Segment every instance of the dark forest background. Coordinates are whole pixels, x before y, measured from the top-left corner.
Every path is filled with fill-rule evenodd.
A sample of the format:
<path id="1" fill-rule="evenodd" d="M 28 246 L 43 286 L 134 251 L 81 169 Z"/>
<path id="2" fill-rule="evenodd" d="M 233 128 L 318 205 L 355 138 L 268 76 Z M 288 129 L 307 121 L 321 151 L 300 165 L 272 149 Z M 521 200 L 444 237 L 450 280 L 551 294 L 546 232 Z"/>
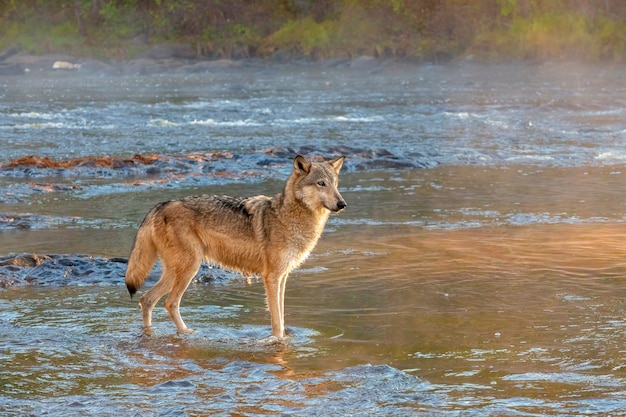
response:
<path id="1" fill-rule="evenodd" d="M 521 60 L 546 61 L 550 60 L 603 61 L 622 62 L 626 57 L 626 1 L 620 0 L 203 0 L 0 0 L 0 48 L 16 46 L 35 54 L 58 53 L 116 59 L 130 59 L 139 55 L 151 45 L 168 42 L 185 43 L 192 46 L 199 58 L 267 58 L 280 51 L 316 59 L 370 55 L 378 58 L 426 61 L 445 61 L 469 57 L 486 61 Z"/>

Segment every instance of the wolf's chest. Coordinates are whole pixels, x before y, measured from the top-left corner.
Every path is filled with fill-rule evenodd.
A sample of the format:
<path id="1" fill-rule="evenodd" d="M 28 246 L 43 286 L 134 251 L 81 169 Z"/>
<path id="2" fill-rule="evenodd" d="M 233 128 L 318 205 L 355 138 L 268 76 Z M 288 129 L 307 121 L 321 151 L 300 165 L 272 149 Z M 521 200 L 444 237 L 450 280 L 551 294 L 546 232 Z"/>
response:
<path id="1" fill-rule="evenodd" d="M 300 266 L 306 259 L 310 253 L 313 248 L 306 250 L 297 250 L 294 248 L 290 248 L 285 252 L 283 256 L 284 267 L 288 272 Z"/>
<path id="2" fill-rule="evenodd" d="M 290 244 L 285 247 L 282 255 L 283 261 L 287 270 L 292 270 L 303 263 L 315 247 L 319 238 L 319 234 L 314 234 L 305 238 L 304 236 L 299 236 L 299 238 L 291 239 Z"/>

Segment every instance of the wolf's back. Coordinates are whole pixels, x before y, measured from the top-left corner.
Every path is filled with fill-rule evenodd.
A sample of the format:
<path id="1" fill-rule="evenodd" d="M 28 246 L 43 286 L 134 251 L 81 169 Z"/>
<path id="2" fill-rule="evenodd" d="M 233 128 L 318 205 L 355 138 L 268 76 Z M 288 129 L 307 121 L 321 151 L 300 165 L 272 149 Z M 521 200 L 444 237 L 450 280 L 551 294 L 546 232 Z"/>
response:
<path id="1" fill-rule="evenodd" d="M 157 250 L 153 240 L 152 232 L 153 228 L 152 222 L 154 213 L 151 211 L 141 225 L 137 233 L 129 259 L 125 276 L 125 282 L 131 298 L 143 284 L 146 278 L 150 272 L 153 266 L 157 256 Z"/>

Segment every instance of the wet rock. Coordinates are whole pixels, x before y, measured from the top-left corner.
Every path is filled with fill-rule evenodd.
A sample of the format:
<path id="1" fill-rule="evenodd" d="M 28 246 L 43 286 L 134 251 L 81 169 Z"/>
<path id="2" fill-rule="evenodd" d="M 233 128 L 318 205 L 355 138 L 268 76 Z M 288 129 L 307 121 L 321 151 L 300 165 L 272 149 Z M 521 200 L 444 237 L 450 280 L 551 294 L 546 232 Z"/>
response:
<path id="1" fill-rule="evenodd" d="M 338 145 L 325 147 L 305 146 L 298 148 L 278 147 L 238 154 L 228 152 L 196 153 L 177 155 L 134 155 L 128 158 L 98 157 L 87 157 L 56 161 L 46 157 L 27 156 L 0 165 L 0 176 L 20 178 L 45 178 L 45 182 L 15 183 L 0 194 L 0 201 L 10 203 L 24 201 L 34 194 L 47 193 L 70 193 L 83 196 L 102 192 L 102 187 L 90 183 L 87 179 L 128 179 L 107 185 L 109 192 L 113 187 L 119 192 L 136 191 L 140 188 L 183 188 L 189 186 L 224 184 L 235 181 L 254 182 L 269 178 L 283 178 L 291 172 L 293 158 L 297 153 L 316 161 L 345 155 L 344 172 L 375 170 L 430 168 L 438 165 L 436 156 L 413 153 L 405 155 L 394 153 L 384 148 L 366 148 Z M 66 183 L 68 179 L 85 179 L 80 182 Z M 0 229 L 6 226 L 9 222 L 0 223 Z"/>
<path id="2" fill-rule="evenodd" d="M 75 64 L 79 61 L 75 58 L 69 55 L 53 54 L 41 55 L 21 54 L 21 53 L 9 57 L 3 61 L 6 64 L 18 65 L 23 67 L 26 72 L 49 72 L 54 71 L 54 66 L 55 62 L 65 62 Z"/>
<path id="3" fill-rule="evenodd" d="M 24 68 L 20 65 L 18 64 L 14 64 L 0 63 L 0 75 L 6 76 L 7 75 L 23 75 L 25 72 Z"/>
<path id="4" fill-rule="evenodd" d="M 385 149 L 379 148 L 360 148 L 337 145 L 339 146 L 324 147 L 304 146 L 297 149 L 279 147 L 266 149 L 256 155 L 242 156 L 242 160 L 249 159 L 259 166 L 266 167 L 278 166 L 291 167 L 291 161 L 296 154 L 301 154 L 312 160 L 320 161 L 334 157 L 345 156 L 344 169 L 349 172 L 376 169 L 401 169 L 424 168 L 436 166 L 438 164 L 431 158 L 426 156 L 408 157 L 397 155 Z"/>
<path id="5" fill-rule="evenodd" d="M 388 159 L 380 159 L 382 160 L 365 161 L 355 166 L 355 170 L 360 171 L 360 170 L 377 169 L 398 169 L 415 168 L 417 167 L 412 161 Z"/>
<path id="6" fill-rule="evenodd" d="M 123 63 L 120 67 L 120 71 L 122 74 L 133 75 L 147 75 L 163 73 L 180 67 L 182 64 L 179 62 L 171 60 L 159 60 L 159 61 L 149 58 L 140 58 L 132 60 Z"/>
<path id="7" fill-rule="evenodd" d="M 81 68 L 81 64 L 78 64 L 65 61 L 55 61 L 53 64 L 52 68 L 55 70 L 77 70 Z"/>
<path id="8" fill-rule="evenodd" d="M 11 54 L 14 51 L 10 49 L 0 52 L 0 71 L 0 75 L 5 75 L 24 74 L 30 72 L 42 72 L 51 71 L 63 72 L 70 70 L 82 73 L 113 73 L 116 71 L 115 67 L 100 60 L 89 58 L 81 59 L 77 59 L 71 56 L 55 54 L 43 55 L 19 54 L 18 52 Z"/>
<path id="9" fill-rule="evenodd" d="M 242 66 L 241 65 L 241 61 L 236 61 L 228 59 L 221 59 L 213 61 L 204 61 L 191 65 L 184 66 L 179 69 L 179 71 L 187 73 L 198 73 L 209 72 L 217 70 L 230 69 Z"/>
<path id="10" fill-rule="evenodd" d="M 241 46 L 235 45 L 232 50 L 231 54 L 231 58 L 238 61 L 242 60 L 246 60 L 256 55 L 256 48 L 249 46 Z"/>
<path id="11" fill-rule="evenodd" d="M 379 148 L 359 148 L 339 145 L 325 148 L 317 148 L 310 146 L 305 146 L 298 149 L 297 152 L 315 160 L 320 160 L 338 156 L 346 156 L 346 160 L 344 163 L 344 169 L 349 172 L 360 171 L 374 169 L 398 169 L 429 168 L 437 165 L 436 161 L 429 157 L 423 157 L 415 158 L 395 154 L 385 149 Z"/>
<path id="12" fill-rule="evenodd" d="M 282 159 L 286 159 L 293 158 L 298 152 L 295 150 L 291 148 L 281 147 L 275 147 L 277 148 L 272 148 L 264 150 L 264 153 L 273 157 L 281 158 Z"/>
<path id="13" fill-rule="evenodd" d="M 28 230 L 32 228 L 34 224 L 39 224 L 40 222 L 38 216 L 27 214 L 26 215 L 20 214 L 0 214 L 0 230 Z"/>
<path id="14" fill-rule="evenodd" d="M 149 392 L 154 393 L 179 392 L 178 391 L 195 388 L 195 386 L 192 382 L 185 380 L 176 380 L 174 381 L 167 381 L 161 384 L 155 386 L 150 389 Z"/>
<path id="15" fill-rule="evenodd" d="M 154 46 L 146 52 L 139 56 L 141 58 L 147 58 L 155 60 L 163 60 L 176 58 L 181 59 L 192 59 L 196 57 L 196 52 L 190 45 L 181 43 L 166 43 L 162 44 L 158 44 Z"/>
<path id="16" fill-rule="evenodd" d="M 318 63 L 321 67 L 328 68 L 333 68 L 337 67 L 350 65 L 351 60 L 349 58 L 345 57 L 334 57 L 336 58 L 331 58 L 318 61 Z"/>
<path id="17" fill-rule="evenodd" d="M 284 64 L 292 62 L 296 57 L 293 52 L 290 51 L 285 49 L 279 49 L 272 54 L 270 58 L 270 62 L 280 64 Z"/>
<path id="18" fill-rule="evenodd" d="M 349 64 L 350 68 L 357 69 L 364 69 L 369 70 L 377 68 L 380 64 L 378 60 L 372 56 L 368 56 L 364 55 L 354 59 Z"/>
<path id="19" fill-rule="evenodd" d="M 92 227 L 96 228 L 107 227 L 111 227 L 110 223 L 103 219 L 87 219 L 77 216 L 64 216 L 42 215 L 27 213 L 0 213 L 0 231 L 13 230 L 37 230 L 57 228 L 63 228 Z M 118 227 L 131 227 L 135 224 L 130 221 L 126 222 L 117 222 Z M 59 192 L 64 192 L 65 187 L 59 187 Z"/>
<path id="20" fill-rule="evenodd" d="M 26 254 L 22 255 L 4 257 L 0 257 L 0 266 L 13 265 L 19 267 L 33 267 L 39 265 L 44 261 L 50 259 L 50 257 L 46 255 L 42 255 L 42 256 L 34 254 Z"/>
<path id="21" fill-rule="evenodd" d="M 438 165 L 434 157 L 420 154 L 407 156 L 395 154 L 385 148 L 362 148 L 339 145 L 326 147 L 307 146 L 296 148 L 277 147 L 240 155 L 227 152 L 201 153 L 193 153 L 181 155 L 134 155 L 128 158 L 102 157 L 88 157 L 65 160 L 54 160 L 47 157 L 27 156 L 0 165 L 0 176 L 36 178 L 60 176 L 67 177 L 106 178 L 146 176 L 156 180 L 182 180 L 181 176 L 196 175 L 219 172 L 221 177 L 230 176 L 238 179 L 244 172 L 249 175 L 273 176 L 274 171 L 264 171 L 268 168 L 290 168 L 292 159 L 298 153 L 317 161 L 332 157 L 345 156 L 347 171 L 360 171 L 370 169 L 397 169 L 428 168 Z M 32 187 L 43 191 L 71 191 L 77 188 L 54 190 L 44 184 L 36 184 Z"/>
<path id="22" fill-rule="evenodd" d="M 5 288 L 12 286 L 33 285 L 95 285 L 120 283 L 125 271 L 125 264 L 118 262 L 112 262 L 106 259 L 83 255 L 32 255 L 25 254 L 14 256 L 7 256 L 0 258 L 0 287 Z"/>
<path id="23" fill-rule="evenodd" d="M 127 263 L 127 259 L 119 257 L 105 258 L 86 255 L 57 255 L 20 254 L 0 257 L 0 288 L 31 285 L 35 286 L 94 285 L 123 285 Z M 198 284 L 208 284 L 225 283 L 237 278 L 241 278 L 241 275 L 207 265 L 203 265 L 198 273 L 194 282 Z M 161 272 L 158 263 L 148 279 L 154 281 L 159 277 Z"/>
<path id="24" fill-rule="evenodd" d="M 90 171 L 92 176 L 94 169 L 99 177 L 105 172 L 102 168 L 113 170 L 130 169 L 139 166 L 144 166 L 154 164 L 159 158 L 155 155 L 151 155 L 145 156 L 136 154 L 128 158 L 102 157 L 85 157 L 66 160 L 54 160 L 47 157 L 39 157 L 32 155 L 19 158 L 0 165 L 0 175 L 4 174 L 29 177 L 34 176 L 48 176 L 57 174 L 65 174 L 65 170 L 70 170 L 80 174 L 82 171 Z M 86 172 L 83 172 L 83 174 L 90 175 Z"/>
<path id="25" fill-rule="evenodd" d="M 13 56 L 20 52 L 20 48 L 19 47 L 14 45 L 15 46 L 10 46 L 1 51 L 0 52 L 0 61 L 4 61 L 4 60 Z"/>
<path id="26" fill-rule="evenodd" d="M 80 61 L 80 73 L 114 73 L 116 69 L 113 65 L 107 63 L 96 59 L 84 59 Z"/>

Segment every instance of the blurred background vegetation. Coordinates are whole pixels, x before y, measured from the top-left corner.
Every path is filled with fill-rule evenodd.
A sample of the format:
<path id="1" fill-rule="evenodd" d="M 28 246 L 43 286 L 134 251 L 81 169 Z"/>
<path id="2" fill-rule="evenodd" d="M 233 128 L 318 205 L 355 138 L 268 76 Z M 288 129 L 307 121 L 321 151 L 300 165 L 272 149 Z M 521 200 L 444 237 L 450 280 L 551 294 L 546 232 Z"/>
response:
<path id="1" fill-rule="evenodd" d="M 156 0 L 0 0 L 0 49 L 15 45 L 35 54 L 57 53 L 115 59 L 132 59 L 154 44 L 167 42 L 186 43 L 193 47 L 198 57 L 213 58 L 267 58 L 279 51 L 315 59 L 369 55 L 379 58 L 443 62 L 468 56 L 487 61 L 512 60 L 531 60 L 624 61 L 626 54 L 626 1 L 620 0 Z"/>

